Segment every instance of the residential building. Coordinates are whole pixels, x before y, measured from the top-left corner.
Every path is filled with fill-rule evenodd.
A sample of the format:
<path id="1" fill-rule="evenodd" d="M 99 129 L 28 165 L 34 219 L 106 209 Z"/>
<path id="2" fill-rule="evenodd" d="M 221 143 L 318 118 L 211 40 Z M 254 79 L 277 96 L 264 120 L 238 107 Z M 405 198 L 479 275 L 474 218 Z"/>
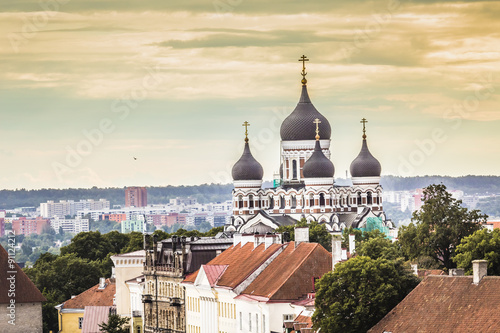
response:
<path id="1" fill-rule="evenodd" d="M 112 213 L 108 214 L 102 214 L 99 216 L 99 220 L 106 220 L 113 221 L 119 223 L 127 219 L 127 215 L 124 213 Z"/>
<path id="2" fill-rule="evenodd" d="M 22 235 L 38 234 L 40 235 L 43 231 L 51 227 L 49 219 L 45 219 L 41 217 L 33 218 L 20 217 L 12 221 L 12 229 L 16 235 L 24 234 Z"/>
<path id="3" fill-rule="evenodd" d="M 56 217 L 50 220 L 50 224 L 58 235 L 62 229 L 64 233 L 70 233 L 77 234 L 81 232 L 89 232 L 89 219 L 85 219 L 77 217 L 74 219 L 67 219 Z"/>
<path id="4" fill-rule="evenodd" d="M 154 332 L 163 331 L 179 333 L 186 332 L 186 321 L 185 316 L 186 308 L 184 290 L 181 284 L 185 277 L 199 269 L 201 265 L 207 263 L 233 244 L 232 239 L 228 238 L 202 237 L 175 237 L 158 242 L 148 235 L 144 243 L 146 248 L 146 263 L 144 272 L 145 282 L 145 288 L 143 297 L 144 307 L 144 332 Z"/>
<path id="5" fill-rule="evenodd" d="M 121 226 L 121 232 L 124 233 L 137 232 L 141 232 L 141 233 L 145 231 L 145 222 L 143 216 L 135 216 L 134 219 L 122 221 Z"/>
<path id="6" fill-rule="evenodd" d="M 141 333 L 145 330 L 143 329 L 144 323 L 144 306 L 142 302 L 143 295 L 144 293 L 145 279 L 143 275 L 134 278 L 126 281 L 127 286 L 129 290 L 130 298 L 130 313 L 128 316 L 131 320 L 129 325 L 132 333 Z"/>
<path id="7" fill-rule="evenodd" d="M 305 298 L 315 290 L 314 281 L 332 269 L 332 255 L 319 244 L 302 241 L 281 244 L 281 235 L 252 235 L 235 235 L 234 245 L 186 278 L 182 284 L 185 288 L 187 333 L 202 332 L 283 332 L 283 321 L 295 319 L 292 304 Z"/>
<path id="8" fill-rule="evenodd" d="M 50 201 L 40 204 L 40 215 L 45 218 L 51 218 L 56 217 L 63 218 L 67 216 L 72 216 L 76 215 L 78 211 L 88 210 L 109 209 L 110 207 L 110 202 L 104 199 L 100 199 L 97 201 L 90 199 L 86 200 L 75 201 L 71 200 L 62 200 L 58 202 Z"/>
<path id="9" fill-rule="evenodd" d="M 42 314 L 42 304 L 46 299 L 29 278 L 17 264 L 14 260 L 14 251 L 10 256 L 6 249 L 0 246 L 0 286 L 0 332 L 10 332 L 14 333 L 18 332 L 43 333 Z"/>
<path id="10" fill-rule="evenodd" d="M 110 256 L 114 266 L 114 273 L 116 289 L 116 306 L 117 314 L 124 316 L 130 316 L 132 310 L 131 308 L 129 287 L 127 285 L 127 281 L 134 279 L 141 275 L 144 269 L 145 255 L 145 250 L 140 250 L 138 251 Z"/>
<path id="11" fill-rule="evenodd" d="M 127 187 L 125 190 L 125 207 L 143 207 L 147 206 L 147 191 L 146 187 Z"/>
<path id="12" fill-rule="evenodd" d="M 500 221 L 496 221 L 488 220 L 484 226 L 486 228 L 490 230 L 491 231 L 495 229 L 499 229 L 500 227 Z"/>
<path id="13" fill-rule="evenodd" d="M 500 306 L 500 276 L 487 276 L 487 260 L 474 260 L 473 265 L 473 276 L 458 276 L 454 275 L 444 276 L 429 275 L 424 278 L 417 287 L 380 321 L 367 332 L 373 333 L 394 332 L 476 332 L 487 333 L 500 332 L 500 320 L 498 313 Z"/>
<path id="14" fill-rule="evenodd" d="M 83 332 L 84 322 L 88 321 L 87 326 L 96 326 L 95 317 L 105 318 L 107 323 L 107 316 L 115 305 L 115 299 L 116 287 L 113 279 L 109 279 L 101 278 L 98 284 L 75 296 L 61 304 L 56 306 L 58 313 L 59 329 L 58 333 L 74 333 Z"/>

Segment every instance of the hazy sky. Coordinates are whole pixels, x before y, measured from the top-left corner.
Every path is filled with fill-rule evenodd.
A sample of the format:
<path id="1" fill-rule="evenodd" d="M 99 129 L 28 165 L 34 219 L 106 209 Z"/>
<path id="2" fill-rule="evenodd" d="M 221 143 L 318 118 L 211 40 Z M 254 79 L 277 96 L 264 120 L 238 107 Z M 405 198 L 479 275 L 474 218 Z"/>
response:
<path id="1" fill-rule="evenodd" d="M 252 152 L 265 168 L 265 179 L 271 180 L 279 165 L 279 125 L 299 100 L 301 63 L 296 60 L 304 53 L 311 59 L 307 64 L 309 94 L 317 109 L 329 119 L 332 129 L 332 159 L 338 176 L 343 177 L 361 148 L 361 118 L 366 116 L 369 147 L 381 163 L 383 175 L 500 175 L 500 1 L 366 1 L 160 0 L 2 0 L 0 22 L 0 188 L 21 188 L 191 184 L 229 182 L 231 165 L 241 156 L 244 137 L 242 123 L 248 120 Z"/>

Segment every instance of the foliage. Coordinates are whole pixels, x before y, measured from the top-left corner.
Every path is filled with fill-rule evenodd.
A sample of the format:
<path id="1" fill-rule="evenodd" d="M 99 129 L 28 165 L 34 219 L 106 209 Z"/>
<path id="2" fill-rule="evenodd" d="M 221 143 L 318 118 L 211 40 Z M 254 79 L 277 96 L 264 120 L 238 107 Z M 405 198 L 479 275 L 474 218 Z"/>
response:
<path id="1" fill-rule="evenodd" d="M 483 199 L 480 199 L 478 203 L 477 208 L 486 214 L 492 216 L 500 217 L 500 196 L 494 196 L 496 197 L 491 197 Z"/>
<path id="2" fill-rule="evenodd" d="M 114 254 L 115 247 L 111 244 L 110 240 L 103 235 L 98 231 L 91 231 L 89 232 L 82 232 L 76 235 L 72 240 L 70 244 L 61 248 L 61 255 L 63 255 L 71 253 L 75 253 L 78 257 L 87 259 L 92 260 L 101 260 L 105 258 L 109 252 L 113 252 Z"/>
<path id="3" fill-rule="evenodd" d="M 89 227 L 90 231 L 99 231 L 102 233 L 100 234 L 105 234 L 114 230 L 119 231 L 121 230 L 121 226 L 120 223 L 113 221 L 107 220 L 103 220 L 97 221 L 89 220 Z"/>
<path id="4" fill-rule="evenodd" d="M 356 255 L 367 256 L 373 259 L 381 258 L 390 260 L 394 260 L 402 256 L 401 255 L 398 245 L 390 240 L 382 236 L 378 236 L 376 237 L 371 237 L 359 243 L 356 247 Z"/>
<path id="5" fill-rule="evenodd" d="M 364 256 L 358 256 L 345 262 L 337 264 L 334 271 L 326 273 L 316 284 L 316 292 L 315 310 L 312 319 L 316 329 L 321 328 L 321 332 L 339 332 L 352 333 L 365 332 L 374 325 L 396 305 L 418 284 L 418 280 L 403 263 L 402 260 L 390 261 L 382 258 L 374 259 Z"/>
<path id="6" fill-rule="evenodd" d="M 116 314 L 110 314 L 108 317 L 108 322 L 106 323 L 99 324 L 100 332 L 111 333 L 127 333 L 131 330 L 124 327 L 129 322 L 130 318 L 128 317 L 122 317 Z"/>
<path id="7" fill-rule="evenodd" d="M 101 272 L 101 263 L 80 258 L 74 253 L 58 256 L 48 253 L 43 253 L 32 268 L 26 268 L 24 271 L 48 300 L 44 303 L 42 311 L 44 326 L 48 330 L 58 331 L 57 312 L 53 307 L 69 299 L 73 295 L 77 295 L 98 283 Z"/>
<path id="8" fill-rule="evenodd" d="M 321 244 L 326 250 L 331 251 L 332 236 L 331 235 L 326 228 L 325 224 L 319 224 L 316 220 L 309 223 L 303 218 L 294 225 L 285 226 L 281 226 L 276 229 L 276 233 L 280 233 L 287 232 L 290 234 L 290 240 L 293 241 L 295 240 L 295 227 L 309 227 L 309 241 Z"/>
<path id="9" fill-rule="evenodd" d="M 464 268 L 467 274 L 472 274 L 472 260 L 488 260 L 488 275 L 500 275 L 500 229 L 495 229 L 491 231 L 484 229 L 477 231 L 471 235 L 464 238 L 457 248 L 455 257 L 453 259 L 458 267 Z"/>
<path id="10" fill-rule="evenodd" d="M 120 253 L 127 253 L 136 251 L 141 250 L 143 249 L 143 245 L 144 237 L 142 233 L 133 231 L 127 234 L 129 238 L 128 244 L 124 247 L 121 249 Z"/>
<path id="11" fill-rule="evenodd" d="M 422 255 L 430 256 L 441 265 L 448 269 L 453 268 L 455 265 L 452 259 L 454 257 L 456 248 L 462 239 L 470 235 L 482 227 L 480 225 L 486 221 L 487 216 L 482 214 L 477 210 L 469 210 L 461 206 L 461 201 L 453 198 L 450 193 L 446 191 L 446 186 L 441 185 L 431 185 L 424 189 L 424 203 L 419 211 L 413 213 L 412 223 L 405 227 L 401 227 L 399 233 L 399 240 L 403 253 L 407 259 L 414 259 Z"/>
<path id="12" fill-rule="evenodd" d="M 213 237 L 217 235 L 219 233 L 224 231 L 224 227 L 220 226 L 222 227 L 215 227 L 211 229 L 203 235 L 207 236 L 205 237 Z"/>

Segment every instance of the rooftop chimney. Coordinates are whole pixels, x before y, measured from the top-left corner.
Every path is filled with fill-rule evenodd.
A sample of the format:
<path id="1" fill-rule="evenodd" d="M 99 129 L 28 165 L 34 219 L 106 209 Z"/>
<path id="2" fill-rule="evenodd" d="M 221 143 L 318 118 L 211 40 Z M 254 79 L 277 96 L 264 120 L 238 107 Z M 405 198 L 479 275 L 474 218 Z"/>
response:
<path id="1" fill-rule="evenodd" d="M 418 276 L 418 264 L 411 264 L 411 269 L 414 275 L 417 276 Z"/>
<path id="2" fill-rule="evenodd" d="M 355 252 L 355 236 L 354 234 L 350 234 L 349 237 L 349 251 L 351 254 L 352 256 Z"/>
<path id="3" fill-rule="evenodd" d="M 295 230 L 295 246 L 297 247 L 300 243 L 304 242 L 308 243 L 309 241 L 309 228 L 307 227 L 296 227 Z"/>
<path id="4" fill-rule="evenodd" d="M 107 280 L 103 277 L 102 276 L 99 280 L 99 285 L 98 289 L 105 289 L 106 283 L 105 285 L 105 280 Z"/>
<path id="5" fill-rule="evenodd" d="M 473 283 L 475 284 L 479 284 L 479 283 L 484 276 L 487 276 L 487 271 L 488 261 L 486 260 L 474 260 L 473 262 L 472 260 L 473 268 Z"/>
<path id="6" fill-rule="evenodd" d="M 342 254 L 341 241 L 339 238 L 333 237 L 332 240 L 332 270 L 334 270 L 335 266 L 337 263 L 342 261 L 341 258 Z"/>

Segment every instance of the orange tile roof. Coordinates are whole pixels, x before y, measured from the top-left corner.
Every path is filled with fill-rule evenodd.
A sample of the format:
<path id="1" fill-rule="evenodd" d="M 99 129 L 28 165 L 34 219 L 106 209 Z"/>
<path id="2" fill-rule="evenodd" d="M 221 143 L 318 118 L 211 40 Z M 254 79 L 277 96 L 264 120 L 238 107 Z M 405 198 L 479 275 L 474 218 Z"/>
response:
<path id="1" fill-rule="evenodd" d="M 255 279 L 242 293 L 252 295 L 263 296 L 273 300 L 297 300 L 307 294 L 314 292 L 313 281 L 314 276 L 318 278 L 332 269 L 332 257 L 330 253 L 320 245 L 316 243 L 301 243 L 295 248 L 295 242 L 290 242 L 282 253 L 279 254 Z"/>
<path id="2" fill-rule="evenodd" d="M 483 278 L 478 285 L 473 284 L 471 276 L 430 276 L 426 277 L 409 295 L 392 310 L 376 325 L 368 331 L 372 333 L 393 332 L 468 332 L 472 331 L 484 333 L 493 332 L 500 332 L 500 283 L 500 276 L 488 276 Z"/>
<path id="3" fill-rule="evenodd" d="M 106 287 L 103 289 L 99 289 L 99 284 L 96 285 L 90 288 L 78 295 L 70 299 L 63 303 L 62 309 L 83 309 L 87 306 L 112 306 L 116 291 L 115 281 L 110 279 L 106 279 Z"/>
<path id="4" fill-rule="evenodd" d="M 14 277 L 15 285 L 15 295 L 13 295 L 16 303 L 27 303 L 44 302 L 46 299 L 20 267 L 14 262 L 9 262 L 8 252 L 0 244 L 0 282 L 0 304 L 9 304 L 12 298 L 9 295 L 9 280 L 6 278 Z"/>
<path id="5" fill-rule="evenodd" d="M 259 267 L 270 257 L 284 245 L 280 244 L 271 244 L 266 250 L 264 244 L 261 244 L 254 249 L 254 242 L 250 243 L 247 243 L 243 246 L 239 243 L 228 248 L 212 260 L 206 265 L 226 265 L 228 266 L 217 282 L 218 286 L 226 287 L 231 289 L 236 287 L 242 282 Z M 182 282 L 189 282 L 194 283 L 198 273 L 198 271 L 186 277 L 187 278 Z"/>
<path id="6" fill-rule="evenodd" d="M 224 272 L 228 266 L 229 265 L 201 265 L 204 270 L 206 275 L 209 282 L 212 287 L 216 284 L 219 278 Z"/>

